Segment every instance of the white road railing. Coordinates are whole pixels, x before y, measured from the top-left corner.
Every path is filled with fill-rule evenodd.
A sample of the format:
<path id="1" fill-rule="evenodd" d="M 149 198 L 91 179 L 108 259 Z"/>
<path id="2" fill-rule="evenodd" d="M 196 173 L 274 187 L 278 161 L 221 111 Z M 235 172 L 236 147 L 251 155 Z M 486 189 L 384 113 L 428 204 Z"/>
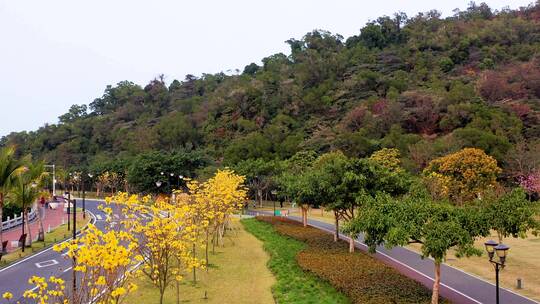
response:
<path id="1" fill-rule="evenodd" d="M 1 230 L 4 231 L 22 224 L 22 220 L 23 214 L 22 212 L 17 216 L 16 214 L 14 218 L 11 219 L 8 215 L 6 222 L 4 220 L 1 224 Z M 30 222 L 34 220 L 36 218 L 37 214 L 36 206 L 33 206 L 31 210 L 28 215 L 28 218 Z"/>

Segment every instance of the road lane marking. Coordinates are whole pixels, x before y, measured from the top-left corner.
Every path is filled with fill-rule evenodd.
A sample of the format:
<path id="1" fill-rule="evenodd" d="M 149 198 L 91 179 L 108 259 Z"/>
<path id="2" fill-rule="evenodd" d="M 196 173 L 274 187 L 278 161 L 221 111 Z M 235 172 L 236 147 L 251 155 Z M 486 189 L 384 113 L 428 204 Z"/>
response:
<path id="1" fill-rule="evenodd" d="M 28 260 L 33 259 L 39 256 L 52 250 L 53 250 L 53 246 L 52 246 L 48 248 L 26 257 L 16 262 L 5 267 L 0 269 L 0 273 L 1 273 L 18 265 L 28 261 Z M 87 211 L 93 218 L 95 223 L 95 216 L 91 211 L 87 210 Z M 71 240 L 71 238 L 68 239 L 63 241 L 57 244 L 61 244 L 67 242 Z"/>
<path id="2" fill-rule="evenodd" d="M 51 260 L 49 260 L 41 262 L 35 263 L 36 267 L 41 268 L 47 267 L 59 264 L 59 262 L 53 259 Z"/>
<path id="3" fill-rule="evenodd" d="M 103 218 L 101 215 L 97 214 L 96 216 L 97 220 L 102 220 Z"/>

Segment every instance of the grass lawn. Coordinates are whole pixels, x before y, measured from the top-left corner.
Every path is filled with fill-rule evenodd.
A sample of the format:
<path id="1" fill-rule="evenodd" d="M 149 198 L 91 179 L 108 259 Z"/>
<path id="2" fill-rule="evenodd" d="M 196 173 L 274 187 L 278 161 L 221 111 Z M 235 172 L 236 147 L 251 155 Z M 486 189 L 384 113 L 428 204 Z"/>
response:
<path id="1" fill-rule="evenodd" d="M 269 257 L 262 247 L 262 242 L 250 234 L 246 232 L 238 220 L 234 219 L 233 226 L 235 231 L 229 234 L 230 238 L 225 237 L 225 244 L 223 248 L 216 247 L 216 255 L 210 254 L 210 265 L 208 274 L 205 270 L 197 272 L 198 281 L 196 285 L 191 283 L 192 275 L 186 275 L 186 281 L 180 286 L 180 298 L 182 303 L 235 304 L 246 304 L 251 303 L 270 304 L 274 302 L 270 287 L 275 283 L 275 278 L 266 266 Z M 139 278 L 136 283 L 139 288 L 129 296 L 124 303 L 151 304 L 158 303 L 159 293 L 155 287 L 145 278 Z M 176 303 L 176 284 L 172 285 L 166 292 L 164 303 Z M 203 299 L 206 291 L 208 299 Z"/>
<path id="2" fill-rule="evenodd" d="M 67 231 L 67 224 L 58 226 L 49 233 L 45 233 L 45 242 L 33 242 L 30 248 L 25 248 L 25 252 L 23 254 L 22 249 L 18 249 L 3 256 L 0 262 L 0 268 L 7 266 L 12 263 L 18 260 L 37 252 L 42 250 L 49 246 L 66 239 L 72 235 L 72 231 Z M 82 227 L 86 226 L 89 222 L 92 217 L 88 216 L 84 220 L 81 213 L 77 217 L 77 226 Z"/>
<path id="3" fill-rule="evenodd" d="M 268 265 L 277 278 L 277 282 L 272 289 L 276 303 L 350 303 L 347 297 L 333 288 L 329 283 L 321 280 L 313 274 L 303 271 L 296 259 L 297 255 L 306 247 L 305 243 L 293 239 L 282 235 L 276 232 L 270 224 L 254 219 L 247 219 L 242 222 L 248 231 L 264 242 L 264 249 L 270 253 L 271 258 Z"/>
<path id="4" fill-rule="evenodd" d="M 511 247 L 506 262 L 506 266 L 500 273 L 500 284 L 504 287 L 529 297 L 540 302 L 540 237 L 530 236 L 526 239 L 507 238 L 503 242 Z M 488 261 L 488 257 L 485 253 L 480 257 L 474 257 L 457 259 L 454 254 L 450 254 L 447 259 L 446 263 L 457 268 L 495 283 L 495 273 L 493 267 Z M 516 289 L 516 279 L 521 278 L 523 282 L 523 289 Z M 481 239 L 476 241 L 476 247 L 481 248 L 487 239 Z M 497 237 L 494 233 L 490 238 L 497 241 Z"/>

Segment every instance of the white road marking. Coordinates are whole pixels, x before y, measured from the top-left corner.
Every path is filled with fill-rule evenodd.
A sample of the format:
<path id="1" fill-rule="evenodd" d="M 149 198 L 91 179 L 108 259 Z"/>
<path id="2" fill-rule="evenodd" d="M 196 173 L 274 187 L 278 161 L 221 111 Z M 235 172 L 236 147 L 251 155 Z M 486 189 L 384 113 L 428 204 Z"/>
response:
<path id="1" fill-rule="evenodd" d="M 54 260 L 49 260 L 37 263 L 35 263 L 36 267 L 41 268 L 52 266 L 58 264 L 59 262 L 53 259 Z"/>
<path id="2" fill-rule="evenodd" d="M 1 273 L 16 266 L 25 262 L 31 259 L 34 259 L 39 256 L 43 254 L 52 250 L 53 250 L 53 247 L 52 246 L 48 248 L 37 253 L 26 257 L 12 264 L 1 269 L 0 268 L 0 273 Z M 95 215 L 91 212 L 87 210 L 87 211 L 94 219 L 95 222 Z M 60 244 L 67 242 L 71 240 L 71 238 L 68 239 L 59 243 Z"/>
<path id="3" fill-rule="evenodd" d="M 101 215 L 97 214 L 96 216 L 97 220 L 102 220 L 103 218 Z"/>

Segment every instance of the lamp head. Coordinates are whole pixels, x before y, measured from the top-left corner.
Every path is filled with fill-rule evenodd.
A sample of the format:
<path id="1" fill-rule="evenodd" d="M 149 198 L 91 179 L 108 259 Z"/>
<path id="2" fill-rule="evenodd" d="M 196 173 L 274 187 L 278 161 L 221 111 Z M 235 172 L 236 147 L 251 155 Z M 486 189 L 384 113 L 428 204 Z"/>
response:
<path id="1" fill-rule="evenodd" d="M 485 248 L 489 256 L 490 260 L 493 258 L 494 254 L 494 249 L 498 244 L 498 243 L 492 240 L 488 240 L 484 245 L 485 245 Z"/>
<path id="2" fill-rule="evenodd" d="M 158 181 L 155 183 L 158 188 L 162 185 L 162 182 L 160 181 Z"/>
<path id="3" fill-rule="evenodd" d="M 508 251 L 510 248 L 510 247 L 502 243 L 494 247 L 495 252 L 499 258 L 501 262 L 501 264 L 504 264 Z"/>

